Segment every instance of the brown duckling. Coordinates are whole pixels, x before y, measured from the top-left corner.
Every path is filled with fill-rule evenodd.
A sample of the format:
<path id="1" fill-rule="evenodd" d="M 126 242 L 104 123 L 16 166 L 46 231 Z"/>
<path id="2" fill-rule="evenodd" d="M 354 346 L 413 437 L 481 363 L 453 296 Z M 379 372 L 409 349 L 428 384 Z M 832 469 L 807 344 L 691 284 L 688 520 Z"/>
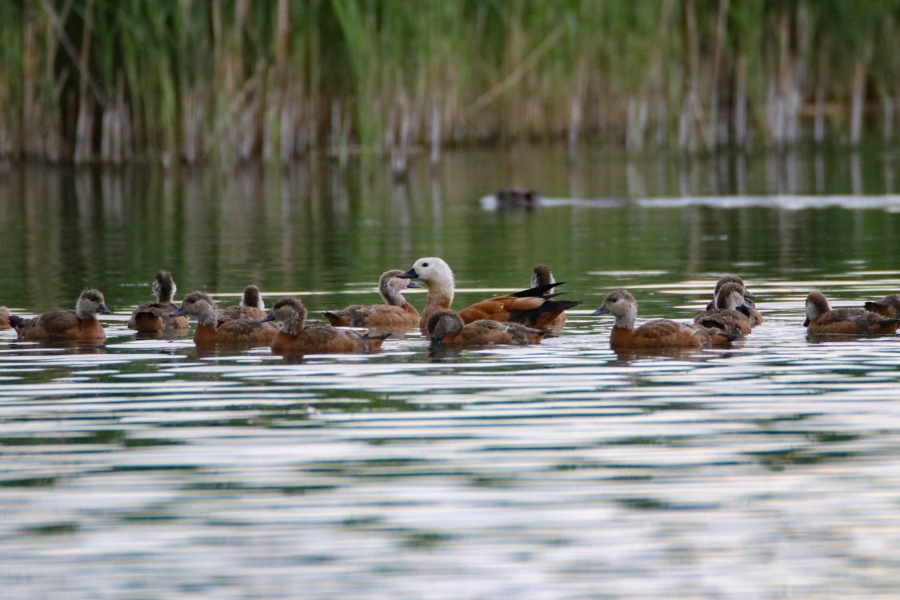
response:
<path id="1" fill-rule="evenodd" d="M 379 282 L 379 292 L 386 304 L 380 305 L 354 305 L 339 311 L 326 311 L 322 314 L 327 318 L 332 326 L 339 327 L 365 327 L 406 329 L 418 326 L 420 317 L 418 311 L 404 297 L 400 291 L 409 288 L 421 288 L 418 284 L 408 279 L 403 279 L 396 277 L 404 272 L 400 270 L 389 270 L 381 275 Z"/>
<path id="2" fill-rule="evenodd" d="M 754 303 L 755 295 L 747 289 L 742 278 L 736 275 L 728 274 L 721 276 L 717 282 L 715 287 L 713 299 L 707 306 L 707 310 L 713 310 L 716 306 L 716 299 L 722 286 L 728 283 L 734 283 L 739 285 L 743 291 L 744 305 L 747 311 L 750 322 L 752 328 L 763 323 L 763 318 L 756 308 Z"/>
<path id="3" fill-rule="evenodd" d="M 128 323 L 129 328 L 141 332 L 157 332 L 167 330 L 183 330 L 188 328 L 189 324 L 186 316 L 173 317 L 169 315 L 179 307 L 172 301 L 177 287 L 170 273 L 165 270 L 159 270 L 152 285 L 152 293 L 156 298 L 156 302 L 142 304 L 135 308 Z"/>
<path id="4" fill-rule="evenodd" d="M 831 310 L 826 298 L 821 292 L 811 292 L 807 297 L 805 305 L 806 319 L 804 324 L 809 334 L 835 334 L 872 335 L 893 334 L 897 332 L 900 319 L 894 318 L 886 318 L 877 313 L 862 309 L 839 309 Z"/>
<path id="5" fill-rule="evenodd" d="M 702 311 L 694 320 L 694 324 L 710 328 L 714 328 L 734 334 L 740 334 L 745 335 L 750 333 L 752 328 L 748 310 L 744 305 L 744 291 L 739 283 L 727 282 L 719 288 L 716 298 L 716 309 Z M 747 310 L 746 314 L 740 309 Z"/>
<path id="6" fill-rule="evenodd" d="M 363 353 L 372 352 L 380 348 L 385 338 L 389 337 L 389 333 L 380 334 L 362 333 L 353 330 L 337 329 L 333 326 L 316 324 L 306 325 L 307 310 L 299 300 L 287 297 L 276 302 L 271 312 L 263 321 L 282 321 L 282 327 L 271 342 L 272 351 L 278 353 L 314 354 L 333 353 Z"/>
<path id="7" fill-rule="evenodd" d="M 900 317 L 900 294 L 891 294 L 885 296 L 878 301 L 866 302 L 864 306 L 865 310 L 879 314 L 885 317 Z"/>
<path id="8" fill-rule="evenodd" d="M 551 330 L 531 328 L 514 322 L 499 322 L 492 320 L 478 320 L 466 325 L 458 314 L 450 310 L 439 310 L 431 314 L 428 324 L 428 335 L 433 343 L 462 346 L 479 346 L 495 344 L 511 344 L 516 345 L 539 344 L 543 338 Z"/>
<path id="9" fill-rule="evenodd" d="M 105 304 L 104 294 L 94 289 L 85 289 L 79 296 L 75 310 L 61 310 L 49 312 L 29 319 L 11 315 L 10 322 L 17 330 L 21 339 L 37 341 L 46 340 L 59 340 L 83 343 L 102 343 L 106 338 L 105 330 L 97 319 L 97 314 L 112 314 Z"/>
<path id="10" fill-rule="evenodd" d="M 241 302 L 237 305 L 218 310 L 218 321 L 220 325 L 227 321 L 239 319 L 262 320 L 267 316 L 265 309 L 265 305 L 261 297 L 259 289 L 256 285 L 251 284 L 245 287 L 243 292 Z"/>
<path id="11" fill-rule="evenodd" d="M 638 308 L 635 298 L 623 288 L 607 294 L 602 306 L 592 315 L 602 315 L 609 314 L 615 317 L 615 323 L 610 336 L 610 346 L 615 349 L 690 348 L 701 348 L 725 345 L 734 339 L 734 336 L 719 330 L 662 319 L 652 320 L 635 329 L 635 322 Z"/>
<path id="12" fill-rule="evenodd" d="M 269 345 L 278 332 L 276 328 L 259 320 L 245 319 L 233 319 L 225 322 L 220 325 L 217 319 L 218 312 L 215 301 L 207 294 L 203 292 L 197 291 L 185 296 L 181 305 L 177 310 L 171 313 L 172 317 L 188 315 L 195 318 L 198 322 L 193 339 L 196 345 L 223 344 L 246 344 Z"/>

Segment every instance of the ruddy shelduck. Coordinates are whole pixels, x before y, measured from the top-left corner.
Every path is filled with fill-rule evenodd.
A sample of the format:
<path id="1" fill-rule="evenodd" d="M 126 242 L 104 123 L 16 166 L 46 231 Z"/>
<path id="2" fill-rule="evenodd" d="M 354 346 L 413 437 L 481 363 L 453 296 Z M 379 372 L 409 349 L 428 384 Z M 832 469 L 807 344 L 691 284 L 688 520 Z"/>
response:
<path id="1" fill-rule="evenodd" d="M 10 322 L 17 329 L 20 338 L 33 341 L 54 340 L 82 343 L 103 343 L 107 337 L 105 331 L 97 318 L 97 314 L 111 314 L 105 303 L 104 295 L 96 289 L 87 289 L 82 291 L 77 301 L 75 310 L 62 310 L 45 313 L 30 319 L 25 319 L 11 314 Z"/>
<path id="2" fill-rule="evenodd" d="M 809 334 L 833 334 L 872 335 L 895 334 L 900 324 L 900 319 L 894 318 L 887 318 L 877 313 L 862 309 L 839 309 L 831 310 L 828 301 L 822 293 L 815 291 L 809 294 L 805 303 L 806 320 L 804 324 Z"/>
<path id="3" fill-rule="evenodd" d="M 245 319 L 233 319 L 220 324 L 217 319 L 218 312 L 215 301 L 207 294 L 203 292 L 197 291 L 185 296 L 180 307 L 170 315 L 174 317 L 187 315 L 196 319 L 198 323 L 193 339 L 196 345 L 227 344 L 246 344 L 269 345 L 277 333 L 277 328 L 259 320 Z"/>
<path id="4" fill-rule="evenodd" d="M 546 293 L 558 284 L 553 283 L 542 287 L 533 288 L 512 294 L 495 297 L 478 302 L 458 312 L 464 323 L 468 324 L 478 320 L 486 319 L 501 322 L 513 321 L 528 326 L 542 329 L 550 327 L 558 316 L 564 311 L 582 303 L 582 301 L 559 301 L 551 299 L 553 295 Z M 418 278 L 428 286 L 428 297 L 419 324 L 423 334 L 428 335 L 427 328 L 428 320 L 435 311 L 450 309 L 454 295 L 454 277 L 452 271 L 445 261 L 437 257 L 419 258 L 410 270 L 396 277 L 403 278 Z"/>
<path id="5" fill-rule="evenodd" d="M 152 285 L 152 292 L 157 302 L 141 304 L 134 309 L 128 324 L 129 328 L 141 332 L 151 332 L 184 330 L 188 328 L 189 324 L 186 316 L 173 317 L 169 315 L 179 307 L 172 301 L 177 287 L 170 273 L 165 270 L 159 270 Z"/>
<path id="6" fill-rule="evenodd" d="M 428 325 L 428 335 L 433 343 L 442 343 L 446 345 L 463 346 L 479 346 L 495 344 L 508 344 L 515 345 L 538 344 L 550 330 L 532 328 L 513 322 L 499 322 L 491 320 L 478 320 L 468 324 L 464 324 L 463 320 L 456 312 L 449 310 L 438 310 L 430 315 Z"/>
<path id="7" fill-rule="evenodd" d="M 381 275 L 378 290 L 386 304 L 378 305 L 353 305 L 339 311 L 326 311 L 322 314 L 327 318 L 331 325 L 337 327 L 370 327 L 386 329 L 406 329 L 418 326 L 420 317 L 418 312 L 404 297 L 401 292 L 405 289 L 422 287 L 408 279 L 397 278 L 404 271 L 398 270 L 389 270 Z"/>
<path id="8" fill-rule="evenodd" d="M 271 312 L 263 321 L 279 321 L 283 324 L 271 344 L 272 352 L 283 354 L 362 353 L 372 352 L 380 348 L 384 339 L 390 335 L 389 333 L 375 334 L 335 328 L 330 325 L 314 324 L 306 325 L 307 310 L 300 301 L 294 298 L 283 298 L 275 303 Z"/>
<path id="9" fill-rule="evenodd" d="M 652 320 L 635 329 L 635 323 L 638 309 L 637 302 L 631 294 L 622 288 L 608 294 L 600 308 L 592 315 L 613 315 L 615 319 L 610 338 L 610 346 L 615 350 L 666 348 L 700 348 L 723 345 L 733 340 L 734 336 L 718 330 L 661 319 Z"/>

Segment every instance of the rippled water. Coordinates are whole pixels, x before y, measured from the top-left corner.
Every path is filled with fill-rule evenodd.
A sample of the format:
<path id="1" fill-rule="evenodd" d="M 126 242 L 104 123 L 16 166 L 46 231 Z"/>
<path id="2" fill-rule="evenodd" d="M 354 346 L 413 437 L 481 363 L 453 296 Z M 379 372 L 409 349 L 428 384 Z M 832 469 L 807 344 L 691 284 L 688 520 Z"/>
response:
<path id="1" fill-rule="evenodd" d="M 900 223 L 890 185 L 891 154 L 746 158 L 743 195 L 737 195 L 738 158 L 685 167 L 674 158 L 631 163 L 589 155 L 573 166 L 554 151 L 512 151 L 451 156 L 434 179 L 418 172 L 407 182 L 392 182 L 380 171 L 339 174 L 327 164 L 286 174 L 254 172 L 223 181 L 214 173 L 11 171 L 0 177 L 0 302 L 27 314 L 70 304 L 83 285 L 99 286 L 116 314 L 104 319 L 110 339 L 100 348 L 55 348 L 0 338 L 0 596 L 21 597 L 629 597 L 894 597 L 900 586 L 900 382 L 900 339 L 806 338 L 802 302 L 810 289 L 822 290 L 840 307 L 900 291 L 900 275 L 892 250 Z M 583 306 L 571 312 L 565 332 L 535 347 L 483 349 L 433 355 L 417 331 L 385 342 L 382 352 L 368 356 L 313 356 L 289 362 L 261 348 L 199 356 L 189 338 L 137 339 L 125 326 L 131 306 L 147 299 L 154 270 L 170 267 L 182 293 L 203 287 L 228 305 L 251 280 L 271 299 L 289 291 L 315 311 L 375 300 L 373 283 L 386 268 L 406 268 L 422 255 L 442 255 L 454 267 L 460 288 L 455 305 L 526 286 L 532 264 L 545 260 Z M 690 318 L 706 304 L 717 275 L 726 270 L 744 274 L 767 321 L 729 349 L 637 355 L 616 354 L 607 347 L 611 320 L 588 316 L 611 288 L 628 287 L 640 301 L 640 317 Z M 485 211 L 479 198 L 502 185 L 539 185 L 554 202 L 533 212 Z M 827 164 L 825 189 L 817 189 L 817 160 Z M 684 181 L 709 182 L 682 194 Z M 420 309 L 425 295 L 409 293 Z"/>

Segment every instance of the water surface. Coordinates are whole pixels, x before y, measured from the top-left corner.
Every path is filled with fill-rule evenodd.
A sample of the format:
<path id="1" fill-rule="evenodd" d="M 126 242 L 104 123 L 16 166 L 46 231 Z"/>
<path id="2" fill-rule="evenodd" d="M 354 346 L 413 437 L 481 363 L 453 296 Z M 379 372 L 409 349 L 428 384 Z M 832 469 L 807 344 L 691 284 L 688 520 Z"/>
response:
<path id="1" fill-rule="evenodd" d="M 874 145 L 855 155 L 843 151 L 685 159 L 663 156 L 632 160 L 587 148 L 575 160 L 551 147 L 453 153 L 434 172 L 419 164 L 406 181 L 392 180 L 383 164 L 352 164 L 346 172 L 326 161 L 308 161 L 283 170 L 251 165 L 226 175 L 214 169 L 96 171 L 9 166 L 0 176 L 0 302 L 26 315 L 69 305 L 85 285 L 101 288 L 115 314 L 103 320 L 110 339 L 100 348 L 55 348 L 0 338 L 0 588 L 11 597 L 486 597 L 891 597 L 900 584 L 900 470 L 900 342 L 896 339 L 808 339 L 802 326 L 802 299 L 813 288 L 843 307 L 900 290 L 900 273 L 892 252 L 900 225 L 892 174 L 899 155 Z M 377 275 L 430 255 L 443 256 L 456 272 L 459 308 L 497 291 L 524 288 L 534 263 L 546 262 L 582 307 L 571 312 L 564 334 L 529 348 L 491 348 L 433 355 L 418 332 L 387 341 L 379 354 L 286 360 L 260 348 L 199 356 L 189 338 L 139 339 L 125 327 L 132 306 L 149 299 L 149 283 L 158 268 L 171 269 L 182 293 L 203 288 L 230 305 L 247 283 L 258 283 L 269 303 L 283 293 L 297 294 L 312 311 L 374 301 Z M 610 289 L 626 286 L 640 302 L 640 316 L 689 319 L 706 303 L 721 272 L 744 275 L 767 322 L 729 349 L 643 355 L 616 354 L 607 347 L 611 321 L 588 316 Z M 510 185 L 534 187 L 555 201 L 535 211 L 485 211 L 480 198 Z M 410 292 L 410 301 L 422 308 L 425 295 Z"/>

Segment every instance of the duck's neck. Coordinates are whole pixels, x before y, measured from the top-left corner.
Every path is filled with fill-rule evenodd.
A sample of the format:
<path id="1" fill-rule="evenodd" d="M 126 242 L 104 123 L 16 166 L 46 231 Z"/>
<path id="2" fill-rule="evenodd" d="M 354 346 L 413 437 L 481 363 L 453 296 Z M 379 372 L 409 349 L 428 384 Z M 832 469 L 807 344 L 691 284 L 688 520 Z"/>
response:
<path id="1" fill-rule="evenodd" d="M 385 282 L 379 286 L 379 290 L 380 294 L 386 303 L 390 305 L 403 307 L 406 303 L 405 299 L 398 289 L 393 286 L 388 282 Z"/>
<path id="2" fill-rule="evenodd" d="M 631 308 L 624 314 L 616 316 L 614 327 L 624 329 L 633 330 L 634 328 L 637 313 L 636 308 Z"/>
<path id="3" fill-rule="evenodd" d="M 429 318 L 432 313 L 438 310 L 450 309 L 454 296 L 454 289 L 452 283 L 448 284 L 440 282 L 429 283 L 426 306 L 421 316 L 420 321 L 422 325 L 427 324 Z"/>
<path id="4" fill-rule="evenodd" d="M 213 307 L 207 307 L 195 315 L 199 326 L 205 326 L 212 325 L 214 329 L 217 324 L 217 310 Z"/>
<path id="5" fill-rule="evenodd" d="M 287 320 L 282 323 L 282 331 L 287 334 L 295 337 L 299 335 L 302 331 L 304 329 L 307 316 L 307 312 L 303 311 L 291 319 Z"/>

